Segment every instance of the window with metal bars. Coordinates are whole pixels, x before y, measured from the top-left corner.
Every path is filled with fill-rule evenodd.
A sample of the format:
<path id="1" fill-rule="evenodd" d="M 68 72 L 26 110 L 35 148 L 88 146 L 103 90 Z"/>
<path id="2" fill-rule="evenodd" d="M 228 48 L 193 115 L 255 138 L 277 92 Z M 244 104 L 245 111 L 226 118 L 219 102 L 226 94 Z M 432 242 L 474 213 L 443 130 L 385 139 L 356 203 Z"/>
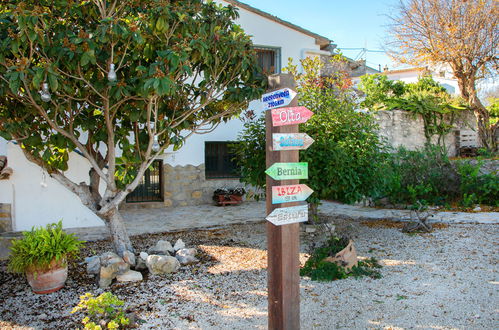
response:
<path id="1" fill-rule="evenodd" d="M 281 67 L 281 59 L 280 48 L 269 47 L 255 46 L 255 48 L 257 55 L 258 63 L 262 69 L 265 75 L 269 75 L 273 74 L 280 73 Z"/>
<path id="2" fill-rule="evenodd" d="M 205 142 L 205 176 L 207 179 L 224 178 L 238 178 L 237 163 L 234 159 L 235 154 L 231 152 L 229 145 L 236 143 L 234 142 Z"/>
<path id="3" fill-rule="evenodd" d="M 162 170 L 163 166 L 162 160 L 155 160 L 151 165 L 145 172 L 145 173 L 136 189 L 127 196 L 126 201 L 128 203 L 151 202 L 163 202 L 162 183 L 162 178 L 163 174 Z"/>

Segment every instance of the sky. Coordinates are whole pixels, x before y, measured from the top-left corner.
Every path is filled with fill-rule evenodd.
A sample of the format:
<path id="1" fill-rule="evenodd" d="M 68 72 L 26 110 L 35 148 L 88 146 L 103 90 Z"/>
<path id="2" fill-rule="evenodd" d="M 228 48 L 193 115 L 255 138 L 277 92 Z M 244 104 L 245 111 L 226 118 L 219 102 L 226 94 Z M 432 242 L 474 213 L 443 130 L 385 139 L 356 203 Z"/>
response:
<path id="1" fill-rule="evenodd" d="M 350 48 L 364 48 L 375 51 L 382 50 L 388 36 L 386 32 L 389 20 L 386 15 L 393 13 L 397 0 L 267 0 L 240 0 L 242 2 L 271 14 L 330 39 L 342 50 L 343 54 L 353 59 L 357 59 L 362 50 L 346 50 Z M 386 65 L 391 69 L 397 68 L 397 64 L 393 62 L 383 52 L 367 52 L 362 58 L 367 60 L 367 65 L 377 69 L 382 68 Z"/>

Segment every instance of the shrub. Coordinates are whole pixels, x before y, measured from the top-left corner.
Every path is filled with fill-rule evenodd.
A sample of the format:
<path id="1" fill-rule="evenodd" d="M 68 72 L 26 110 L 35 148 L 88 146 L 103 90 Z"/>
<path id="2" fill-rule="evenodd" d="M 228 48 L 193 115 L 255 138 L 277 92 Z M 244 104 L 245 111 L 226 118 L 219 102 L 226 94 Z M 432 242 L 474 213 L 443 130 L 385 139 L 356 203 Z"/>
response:
<path id="1" fill-rule="evenodd" d="M 87 293 L 81 296 L 78 305 L 73 309 L 71 313 L 83 312 L 84 316 L 82 322 L 86 329 L 100 329 L 103 327 L 110 329 L 127 328 L 130 324 L 130 320 L 125 315 L 122 306 L 124 305 L 124 301 L 120 300 L 116 296 L 109 292 L 106 292 L 95 298 L 91 293 Z"/>
<path id="2" fill-rule="evenodd" d="M 315 114 L 307 123 L 300 125 L 300 131 L 309 134 L 315 141 L 307 150 L 300 151 L 300 160 L 309 163 L 309 178 L 306 183 L 315 191 L 308 201 L 317 205 L 320 199 L 333 199 L 349 203 L 356 202 L 367 196 L 379 196 L 383 178 L 384 145 L 377 134 L 377 126 L 372 116 L 354 112 L 355 104 L 351 96 L 351 90 L 344 75 L 340 73 L 330 77 L 320 77 L 322 63 L 317 59 L 306 59 L 301 62 L 305 71 L 302 75 L 297 73 L 296 67 L 291 65 L 287 68 L 294 76 L 298 84 L 299 104 L 312 110 Z M 233 146 L 237 161 L 240 167 L 241 181 L 261 188 L 265 187 L 265 122 L 263 116 L 257 120 L 245 124 L 245 128 L 238 137 L 238 143 Z M 342 61 L 339 57 L 332 61 Z"/>
<path id="3" fill-rule="evenodd" d="M 476 204 L 485 204 L 493 206 L 499 206 L 499 179 L 497 175 L 493 173 L 487 174 L 481 174 L 480 169 L 483 163 L 484 162 L 480 161 L 474 165 L 466 161 L 462 161 L 457 164 L 457 172 L 459 173 L 460 181 L 460 191 L 462 195 L 462 199 L 461 204 L 465 207 L 470 207 Z"/>
<path id="4" fill-rule="evenodd" d="M 54 262 L 59 263 L 64 263 L 70 258 L 75 256 L 84 242 L 80 241 L 74 234 L 68 234 L 63 231 L 62 226 L 62 220 L 55 224 L 50 224 L 45 227 L 34 228 L 30 231 L 23 232 L 23 238 L 19 240 L 14 240 L 10 249 L 11 253 L 8 267 L 10 271 L 18 273 L 23 273 L 28 270 L 36 270 L 43 271 L 50 267 L 50 264 Z"/>
<path id="5" fill-rule="evenodd" d="M 387 180 L 386 193 L 390 200 L 395 203 L 404 203 L 415 204 L 419 201 L 423 204 L 442 204 L 457 197 L 459 189 L 459 180 L 452 165 L 445 152 L 445 150 L 437 146 L 428 145 L 423 149 L 411 151 L 401 147 L 397 152 L 391 155 L 389 165 L 386 172 Z"/>
<path id="6" fill-rule="evenodd" d="M 374 258 L 367 259 L 363 261 L 359 261 L 357 266 L 355 266 L 349 271 L 333 262 L 323 260 L 329 256 L 333 256 L 346 247 L 349 241 L 347 238 L 341 238 L 333 236 L 324 244 L 313 251 L 312 254 L 300 271 L 300 276 L 308 276 L 315 281 L 330 281 L 342 279 L 352 276 L 356 277 L 367 276 L 374 278 L 380 278 L 381 276 L 380 272 L 375 269 L 382 267 Z"/>

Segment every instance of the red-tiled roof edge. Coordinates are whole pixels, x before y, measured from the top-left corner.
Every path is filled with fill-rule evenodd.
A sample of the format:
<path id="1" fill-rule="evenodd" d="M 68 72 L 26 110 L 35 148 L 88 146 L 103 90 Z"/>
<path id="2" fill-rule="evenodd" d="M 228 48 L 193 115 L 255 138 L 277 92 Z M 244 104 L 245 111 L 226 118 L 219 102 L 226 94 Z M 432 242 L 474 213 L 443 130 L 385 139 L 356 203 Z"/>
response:
<path id="1" fill-rule="evenodd" d="M 333 42 L 330 39 L 310 31 L 287 21 L 283 20 L 278 17 L 246 4 L 236 0 L 222 0 L 230 4 L 244 9 L 266 18 L 307 35 L 312 37 L 316 39 L 316 44 L 321 46 L 321 49 L 328 46 Z"/>

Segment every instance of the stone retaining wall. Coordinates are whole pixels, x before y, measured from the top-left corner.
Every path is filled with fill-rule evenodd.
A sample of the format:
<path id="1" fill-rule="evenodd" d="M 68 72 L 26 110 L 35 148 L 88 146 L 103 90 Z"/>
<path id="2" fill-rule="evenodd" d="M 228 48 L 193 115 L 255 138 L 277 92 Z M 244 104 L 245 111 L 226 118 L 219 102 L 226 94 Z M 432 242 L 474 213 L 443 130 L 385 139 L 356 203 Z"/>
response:
<path id="1" fill-rule="evenodd" d="M 374 113 L 376 120 L 380 127 L 379 134 L 387 140 L 392 147 L 397 148 L 402 146 L 410 150 L 420 149 L 424 147 L 426 140 L 424 133 L 424 122 L 420 115 L 414 116 L 411 112 L 402 110 L 385 110 Z M 449 156 L 455 156 L 457 152 L 456 148 L 457 142 L 456 132 L 460 130 L 476 130 L 476 120 L 471 112 L 462 112 L 454 121 L 453 130 L 444 137 L 445 144 L 447 148 Z M 436 145 L 438 137 L 434 135 L 432 142 Z"/>
<path id="2" fill-rule="evenodd" d="M 213 203 L 212 198 L 213 192 L 218 188 L 226 187 L 233 188 L 242 186 L 248 188 L 240 182 L 238 178 L 218 179 L 206 179 L 205 174 L 205 165 L 193 166 L 194 165 L 178 166 L 174 167 L 168 164 L 163 164 L 163 181 L 164 205 L 168 207 L 185 206 L 207 204 Z"/>
<path id="3" fill-rule="evenodd" d="M 12 231 L 12 223 L 11 208 L 11 204 L 1 203 L 0 204 L 0 233 Z"/>

